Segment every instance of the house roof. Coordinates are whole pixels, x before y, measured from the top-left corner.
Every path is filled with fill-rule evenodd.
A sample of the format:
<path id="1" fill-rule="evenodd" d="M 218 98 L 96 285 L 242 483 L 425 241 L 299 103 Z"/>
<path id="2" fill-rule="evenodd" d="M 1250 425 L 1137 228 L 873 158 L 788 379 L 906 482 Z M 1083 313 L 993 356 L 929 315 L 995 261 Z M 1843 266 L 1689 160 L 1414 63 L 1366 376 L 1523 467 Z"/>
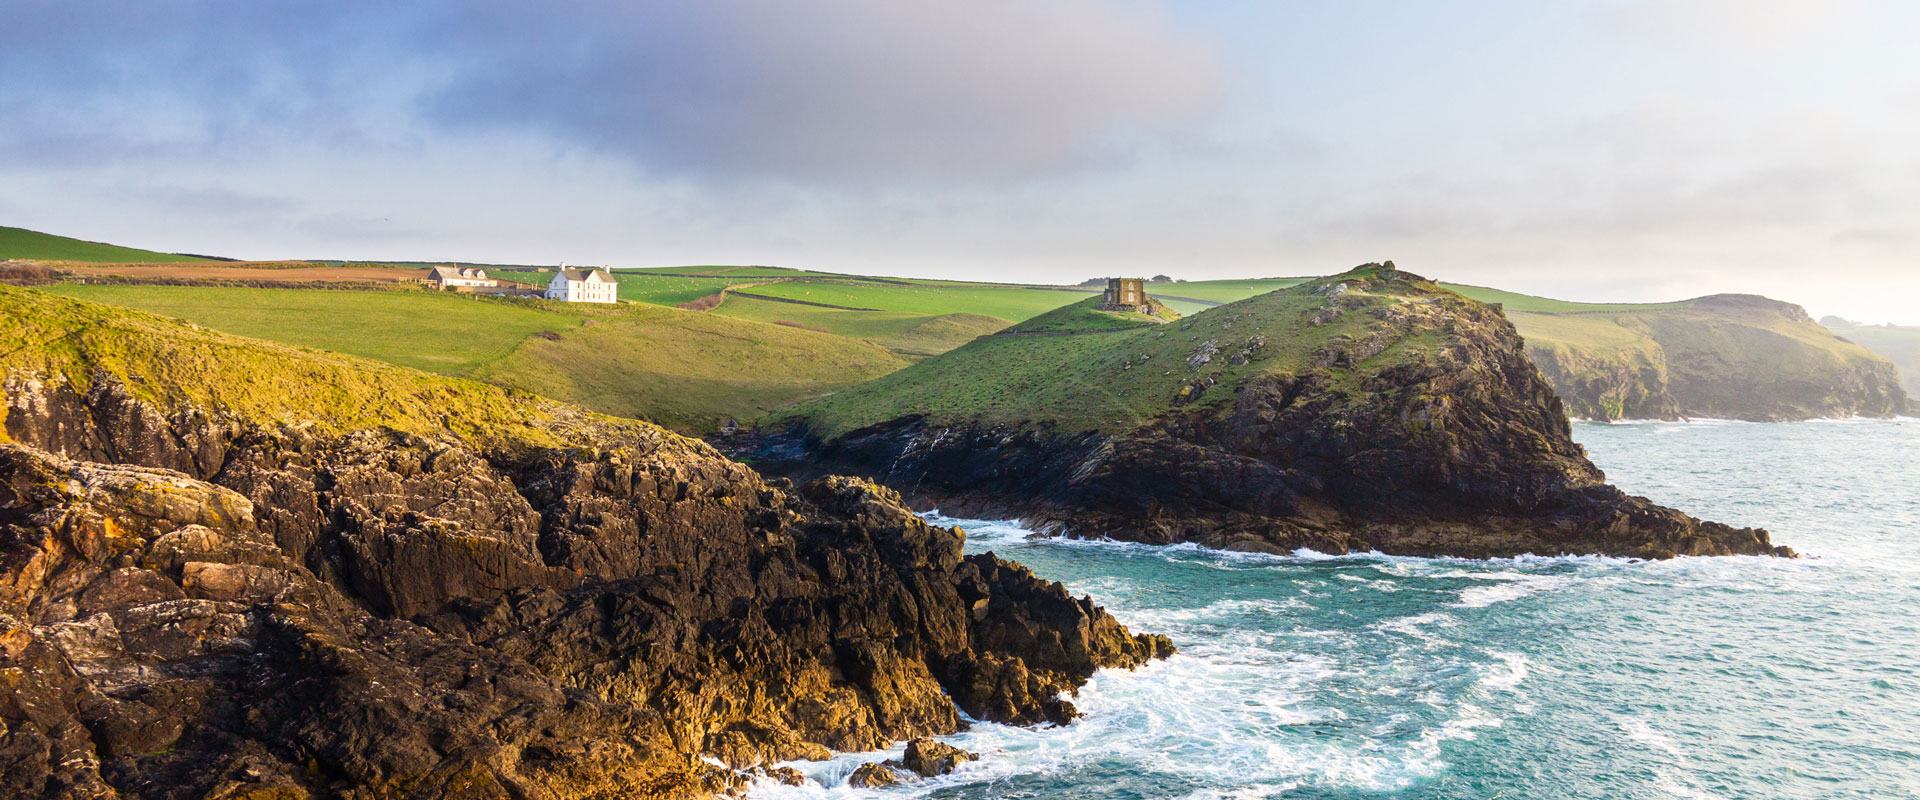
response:
<path id="1" fill-rule="evenodd" d="M 450 279 L 485 280 L 486 276 L 483 270 L 476 268 L 460 268 L 444 266 L 434 266 L 429 273 L 428 280 L 435 281 L 444 281 Z"/>
<path id="2" fill-rule="evenodd" d="M 602 281 L 613 282 L 611 275 L 603 268 L 565 268 L 561 270 L 567 281 L 588 281 L 589 276 L 597 273 Z"/>

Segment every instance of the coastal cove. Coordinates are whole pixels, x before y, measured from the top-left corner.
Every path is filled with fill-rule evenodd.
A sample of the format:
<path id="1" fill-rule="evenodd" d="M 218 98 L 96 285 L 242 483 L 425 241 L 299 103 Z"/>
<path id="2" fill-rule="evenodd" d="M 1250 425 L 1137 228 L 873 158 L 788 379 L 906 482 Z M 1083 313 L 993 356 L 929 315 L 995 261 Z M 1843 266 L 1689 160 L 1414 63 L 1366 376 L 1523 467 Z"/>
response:
<path id="1" fill-rule="evenodd" d="M 1224 553 L 1197 547 L 1030 538 L 1007 522 L 934 519 L 968 529 L 968 553 L 994 551 L 1101 603 L 1132 629 L 1169 634 L 1180 653 L 1134 672 L 1103 670 L 1074 699 L 1086 716 L 1070 726 L 1029 729 L 984 723 L 945 740 L 983 755 L 950 776 L 878 790 L 852 790 L 839 780 L 875 753 L 793 765 L 821 781 L 801 788 L 758 786 L 755 798 L 844 796 L 1162 798 L 1780 798 L 1915 797 L 1920 754 L 1920 496 L 1920 419 L 1757 424 L 1733 422 L 1574 424 L 1574 436 L 1622 490 L 1731 524 L 1765 527 L 1806 558 L 1713 557 L 1649 561 L 1593 557 L 1469 559 Z"/>

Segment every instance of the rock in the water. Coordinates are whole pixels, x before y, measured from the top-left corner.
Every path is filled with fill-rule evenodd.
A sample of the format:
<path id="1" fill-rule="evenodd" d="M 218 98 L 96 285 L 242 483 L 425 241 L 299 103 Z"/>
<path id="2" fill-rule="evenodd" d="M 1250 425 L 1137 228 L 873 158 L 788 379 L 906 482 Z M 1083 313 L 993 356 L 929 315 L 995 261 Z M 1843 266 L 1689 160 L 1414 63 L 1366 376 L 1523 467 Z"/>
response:
<path id="1" fill-rule="evenodd" d="M 891 767 L 879 762 L 869 762 L 858 767 L 850 776 L 848 780 L 848 786 L 856 788 L 873 788 L 891 785 L 898 783 L 898 777 Z"/>
<path id="2" fill-rule="evenodd" d="M 906 768 L 923 777 L 931 777 L 950 773 L 961 763 L 978 760 L 977 754 L 923 736 L 910 741 L 905 750 L 902 762 Z"/>
<path id="3" fill-rule="evenodd" d="M 768 767 L 760 769 L 760 773 L 779 782 L 783 785 L 796 787 L 805 785 L 807 781 L 806 776 L 798 770 L 792 767 Z"/>

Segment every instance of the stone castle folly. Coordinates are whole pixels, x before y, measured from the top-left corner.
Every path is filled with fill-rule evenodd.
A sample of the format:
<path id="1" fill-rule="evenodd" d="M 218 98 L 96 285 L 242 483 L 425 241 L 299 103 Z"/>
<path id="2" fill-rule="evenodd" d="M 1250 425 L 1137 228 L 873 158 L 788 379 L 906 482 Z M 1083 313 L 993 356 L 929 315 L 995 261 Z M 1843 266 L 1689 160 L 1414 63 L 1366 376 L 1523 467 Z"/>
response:
<path id="1" fill-rule="evenodd" d="M 1102 309 L 1112 311 L 1125 311 L 1137 313 L 1151 313 L 1150 301 L 1144 290 L 1144 280 L 1137 278 L 1109 278 Z"/>

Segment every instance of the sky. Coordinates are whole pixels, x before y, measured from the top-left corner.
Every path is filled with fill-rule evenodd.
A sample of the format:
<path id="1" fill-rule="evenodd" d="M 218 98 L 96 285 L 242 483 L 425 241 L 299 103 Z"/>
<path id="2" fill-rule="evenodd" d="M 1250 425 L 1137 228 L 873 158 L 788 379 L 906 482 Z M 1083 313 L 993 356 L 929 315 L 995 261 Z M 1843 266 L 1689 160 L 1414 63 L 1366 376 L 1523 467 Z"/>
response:
<path id="1" fill-rule="evenodd" d="M 1507 0 L 1293 2 L 1289 0 L 769 0 L 305 2 L 286 0 L 5 0 L 0 22 L 0 224 L 154 249 L 249 258 L 336 258 L 616 265 L 771 264 L 846 272 L 1036 282 L 1164 273 L 1186 279 L 1327 274 L 1381 259 L 1427 277 L 1591 302 L 1668 300 L 1720 292 L 1756 292 L 1869 323 L 1920 324 L 1920 6 L 1908 0 Z"/>

